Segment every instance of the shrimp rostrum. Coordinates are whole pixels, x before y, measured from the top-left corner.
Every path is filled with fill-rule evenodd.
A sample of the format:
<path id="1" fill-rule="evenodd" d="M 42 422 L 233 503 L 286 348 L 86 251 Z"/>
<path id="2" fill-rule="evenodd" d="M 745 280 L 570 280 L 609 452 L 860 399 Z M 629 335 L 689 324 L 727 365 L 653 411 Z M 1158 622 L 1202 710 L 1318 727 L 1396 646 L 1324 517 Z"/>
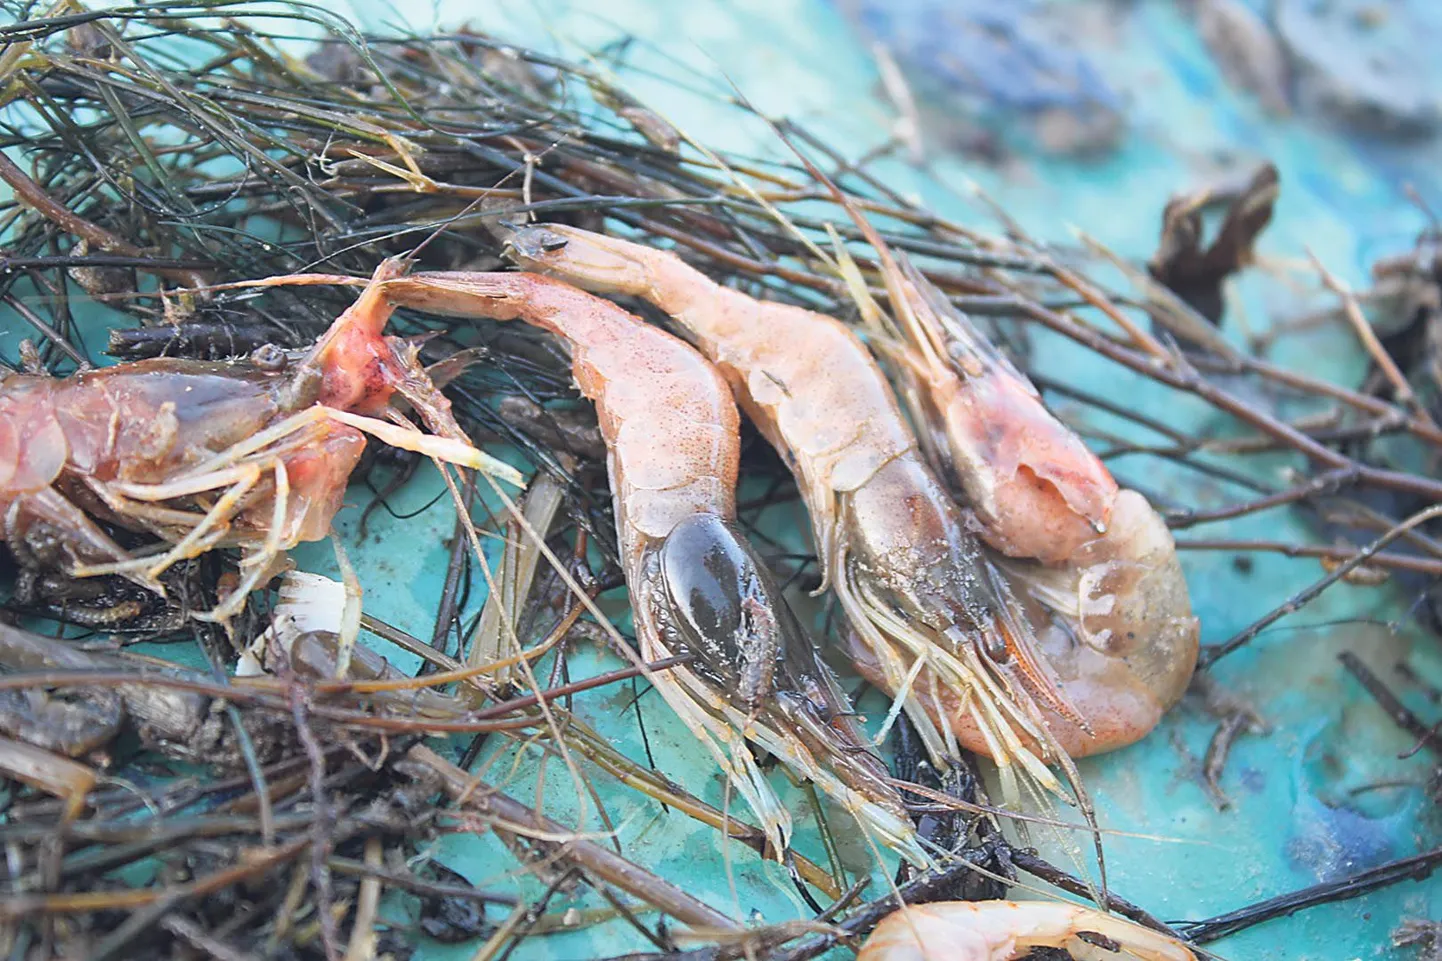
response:
<path id="1" fill-rule="evenodd" d="M 928 862 L 899 797 L 889 783 L 886 770 L 854 728 L 848 702 L 765 565 L 735 524 L 735 489 L 739 457 L 738 415 L 729 390 L 712 365 L 684 342 L 645 323 L 615 305 L 556 280 L 530 273 L 419 273 L 387 280 L 375 289 L 390 304 L 451 316 L 522 321 L 556 335 L 570 350 L 573 376 L 582 393 L 595 403 L 606 448 L 620 546 L 641 656 L 652 661 L 689 653 L 692 661 L 650 674 L 652 684 L 714 758 L 761 820 L 778 859 L 789 844 L 791 816 L 770 787 L 746 741 L 752 741 L 825 790 L 879 840 L 920 865 Z"/>
<path id="2" fill-rule="evenodd" d="M 214 610 L 195 615 L 224 622 L 240 610 L 249 592 L 273 575 L 285 551 L 301 542 L 325 537 L 368 435 L 463 466 L 482 469 L 519 483 L 518 473 L 474 448 L 453 419 L 448 402 L 430 382 L 409 345 L 382 334 L 390 313 L 375 290 L 397 266 L 388 262 L 313 348 L 294 359 L 277 350 L 262 350 L 246 359 L 222 364 L 171 358 L 136 361 L 59 378 L 17 373 L 0 380 L 0 535 L 12 543 L 41 534 L 59 546 L 75 577 L 116 573 L 163 595 L 162 573 L 178 562 L 219 547 L 240 547 L 242 579 Z M 435 434 L 385 420 L 392 396 L 404 397 Z M 125 550 L 101 525 L 154 535 L 162 546 L 149 552 Z"/>
<path id="3" fill-rule="evenodd" d="M 672 317 L 723 373 L 748 415 L 790 464 L 808 508 L 820 559 L 853 629 L 853 659 L 865 675 L 904 704 L 935 758 L 945 761 L 963 744 L 997 759 L 1008 794 L 1014 794 L 1017 761 L 1033 782 L 1060 790 L 1045 761 L 1067 761 L 1051 725 L 1069 725 L 1090 737 L 1098 729 L 1053 667 L 1007 576 L 972 532 L 974 522 L 942 484 L 901 412 L 889 383 L 863 343 L 836 319 L 786 304 L 762 302 L 721 286 L 672 253 L 570 227 L 547 225 L 522 228 L 509 241 L 519 264 L 595 290 L 641 297 Z"/>

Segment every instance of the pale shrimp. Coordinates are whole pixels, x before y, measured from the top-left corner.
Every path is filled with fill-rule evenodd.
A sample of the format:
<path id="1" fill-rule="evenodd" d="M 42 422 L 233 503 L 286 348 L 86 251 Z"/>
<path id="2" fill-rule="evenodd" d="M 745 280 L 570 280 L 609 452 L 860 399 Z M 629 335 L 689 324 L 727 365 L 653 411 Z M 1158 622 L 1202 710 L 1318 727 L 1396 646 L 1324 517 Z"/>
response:
<path id="1" fill-rule="evenodd" d="M 1067 704 L 1000 572 L 987 561 L 962 512 L 930 469 L 881 370 L 855 334 L 833 318 L 792 306 L 762 302 L 721 286 L 668 252 L 561 225 L 524 227 L 510 239 L 518 262 L 595 290 L 640 296 L 673 317 L 726 376 L 746 412 L 787 461 L 796 476 L 810 516 L 827 583 L 834 587 L 859 643 L 869 653 L 870 679 L 899 699 L 939 762 L 956 755 L 955 729 L 981 733 L 981 743 L 968 743 L 997 759 L 1014 795 L 1015 758 L 1036 781 L 1056 791 L 1060 786 L 1032 745 L 1055 757 L 1037 702 L 1084 727 L 1088 723 Z M 932 722 L 954 708 L 971 726 Z"/>
<path id="2" fill-rule="evenodd" d="M 1064 749 L 1075 758 L 1129 745 L 1150 731 L 1185 692 L 1195 666 L 1200 635 L 1170 531 L 1142 495 L 1119 486 L 1079 437 L 1046 409 L 1033 385 L 918 271 L 904 262 L 891 273 L 901 305 L 898 311 L 908 342 L 900 367 L 917 381 L 907 395 L 920 398 L 918 419 L 932 431 L 951 477 L 958 483 L 987 543 L 1006 556 L 996 561 L 1028 609 L 1027 617 L 1070 705 L 1087 720 L 1090 731 L 1056 714 L 1047 720 Z M 954 706 L 950 711 L 963 742 L 975 743 L 980 735 Z"/>
<path id="3" fill-rule="evenodd" d="M 595 403 L 608 457 L 620 548 L 642 657 L 654 661 L 689 652 L 692 662 L 652 674 L 651 682 L 707 749 L 761 820 L 778 859 L 787 849 L 792 821 L 744 742 L 749 739 L 822 788 L 886 844 L 916 863 L 928 863 L 900 799 L 887 780 L 887 771 L 853 727 L 849 703 L 788 606 L 761 558 L 735 527 L 735 492 L 739 455 L 738 416 L 729 389 L 713 367 L 685 342 L 646 324 L 615 305 L 556 280 L 526 273 L 421 273 L 387 280 L 376 290 L 388 303 L 450 316 L 522 321 L 557 335 L 570 349 L 573 376 L 582 393 Z"/>
<path id="4" fill-rule="evenodd" d="M 391 310 L 377 298 L 378 285 L 400 268 L 387 261 L 358 299 L 309 352 L 291 363 L 281 350 L 261 351 L 244 361 L 218 363 L 173 359 L 143 360 L 59 378 L 15 373 L 0 380 L 0 537 L 13 542 L 40 526 L 61 545 L 75 576 L 119 574 L 164 595 L 159 576 L 176 563 L 217 547 L 241 547 L 241 582 L 214 611 L 195 614 L 225 622 L 239 610 L 249 592 L 271 576 L 285 551 L 299 543 L 325 537 L 369 432 L 384 441 L 520 482 L 518 473 L 471 446 L 407 344 L 382 334 Z M 132 557 L 95 520 L 158 536 L 167 546 L 154 553 Z M 394 395 L 401 395 L 439 437 L 379 420 Z"/>
<path id="5" fill-rule="evenodd" d="M 1036 901 L 1018 902 L 996 900 L 944 902 L 907 906 L 884 918 L 863 945 L 856 961 L 1005 961 L 1027 955 L 1033 948 L 1061 948 L 1076 958 L 1093 960 L 1129 958 L 1141 961 L 1196 961 L 1196 954 L 1179 940 L 1120 918 L 1074 904 Z"/>

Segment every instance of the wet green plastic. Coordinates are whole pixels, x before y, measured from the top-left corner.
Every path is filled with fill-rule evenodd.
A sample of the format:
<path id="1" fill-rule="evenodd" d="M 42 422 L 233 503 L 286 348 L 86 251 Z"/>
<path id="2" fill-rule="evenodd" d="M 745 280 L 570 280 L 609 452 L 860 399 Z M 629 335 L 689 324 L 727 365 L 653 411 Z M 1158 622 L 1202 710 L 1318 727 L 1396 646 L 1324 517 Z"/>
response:
<path id="1" fill-rule="evenodd" d="M 1259 710 L 1272 732 L 1238 739 L 1221 784 L 1233 806 L 1220 812 L 1202 789 L 1197 768 L 1217 723 L 1189 699 L 1139 745 L 1080 764 L 1104 827 L 1112 888 L 1166 920 L 1196 920 L 1436 846 L 1442 831 L 1423 789 L 1429 758 L 1397 759 L 1413 746 L 1336 662 L 1345 648 L 1380 668 L 1405 653 L 1412 667 L 1437 682 L 1442 673 L 1438 642 L 1405 619 L 1412 596 L 1404 587 L 1338 587 L 1216 666 L 1216 680 Z M 1261 254 L 1285 272 L 1311 249 L 1345 279 L 1361 287 L 1371 259 L 1405 249 L 1424 221 L 1405 201 L 1394 177 L 1316 124 L 1271 120 L 1226 85 L 1183 16 L 1161 1 L 1134 14 L 1112 70 L 1144 84 L 1150 95 L 1127 106 L 1131 132 L 1115 156 L 1087 164 L 1026 157 L 1005 173 L 937 155 L 930 175 L 897 161 L 877 166 L 894 188 L 959 221 L 991 227 L 984 210 L 966 198 L 968 181 L 980 183 L 1013 217 L 1038 236 L 1069 243 L 1073 223 L 1127 257 L 1144 258 L 1155 247 L 1161 207 L 1173 190 L 1194 184 L 1221 150 L 1278 163 L 1284 183 L 1277 218 L 1262 240 Z M 766 112 L 794 117 L 857 157 L 885 138 L 895 113 L 877 93 L 875 63 L 832 6 L 815 0 L 617 0 L 611 3 L 441 3 L 401 8 L 358 0 L 331 7 L 369 28 L 470 25 L 526 45 L 577 56 L 628 36 L 636 38 L 617 74 L 633 93 L 709 146 L 772 156 L 784 151 L 761 124 L 719 101 L 731 82 Z M 735 917 L 760 924 L 811 916 L 784 871 L 675 812 L 597 776 L 609 820 L 625 854 Z M 437 476 L 425 472 L 371 517 L 366 537 L 357 536 L 358 507 L 343 510 L 338 524 L 365 589 L 366 610 L 403 629 L 429 636 L 447 564 L 454 517 Z M 1219 956 L 1237 959 L 1341 959 L 1394 957 L 1388 935 L 1403 918 L 1442 916 L 1442 881 L 1403 882 L 1387 891 L 1273 921 L 1213 945 Z M 638 683 L 577 694 L 573 709 L 632 758 L 646 759 L 636 704 L 657 768 L 718 807 L 725 802 L 722 778 L 657 696 Z M 1205 643 L 1223 640 L 1323 573 L 1314 561 L 1200 552 L 1182 556 Z M 1061 340 L 1032 332 L 1038 369 L 1151 413 L 1181 430 L 1225 435 L 1237 428 L 1194 399 L 1175 394 Z M 1179 503 L 1215 506 L 1247 496 L 1246 492 L 1152 458 L 1128 457 L 1111 462 L 1120 480 Z M 491 837 L 456 833 L 424 851 L 483 887 L 536 895 L 538 884 L 514 877 L 515 859 Z M 651 949 L 624 921 L 528 939 L 510 956 L 517 961 L 601 957 Z M 1283 340 L 1272 359 L 1339 382 L 1356 383 L 1365 365 L 1349 333 L 1334 327 Z M 1226 334 L 1235 340 L 1302 306 L 1292 285 L 1255 274 L 1235 286 Z M 1316 537 L 1294 513 L 1272 512 L 1204 529 L 1207 536 L 1307 541 Z M 563 765 L 553 759 L 544 769 L 546 811 L 588 832 L 607 832 L 591 806 L 578 823 L 576 792 Z M 495 737 L 480 762 L 505 754 L 489 775 L 517 797 L 532 798 L 541 768 L 533 752 L 514 765 L 511 743 Z M 797 816 L 797 848 L 824 864 L 807 794 L 777 772 L 772 779 Z M 849 871 L 865 870 L 873 855 L 842 813 L 826 811 Z M 423 939 L 417 958 L 433 961 L 470 958 L 480 942 L 445 945 Z M 330 548 L 320 543 L 294 552 L 303 569 L 335 573 Z M 1034 838 L 1060 863 L 1087 856 L 1087 838 L 1076 835 L 1072 852 L 1041 832 Z M 573 653 L 572 678 L 618 665 L 603 652 Z M 598 898 L 562 891 L 549 902 L 551 913 L 600 907 Z M 1247 461 L 1258 476 L 1276 484 L 1293 460 L 1281 456 Z M 1161 440 L 1089 411 L 1090 425 L 1138 440 Z M 415 924 L 409 902 L 388 899 L 381 916 L 406 927 Z M 876 724 L 887 704 L 874 693 L 860 703 Z M 795 538 L 805 529 L 794 511 L 775 518 Z M 879 894 L 895 864 L 888 856 L 869 893 Z M 381 646 L 402 669 L 417 666 L 406 654 Z M 467 613 L 478 611 L 484 592 L 473 592 Z M 0 347 L 13 354 L 15 329 Z"/>

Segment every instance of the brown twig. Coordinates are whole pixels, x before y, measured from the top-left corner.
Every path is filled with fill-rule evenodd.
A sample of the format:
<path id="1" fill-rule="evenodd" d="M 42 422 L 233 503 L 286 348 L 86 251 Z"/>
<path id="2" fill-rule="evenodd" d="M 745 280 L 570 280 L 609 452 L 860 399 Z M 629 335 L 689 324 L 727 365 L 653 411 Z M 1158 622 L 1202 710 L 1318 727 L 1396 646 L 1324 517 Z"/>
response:
<path id="1" fill-rule="evenodd" d="M 1245 645 L 1274 622 L 1299 610 L 1329 587 L 1369 561 L 1386 546 L 1413 528 L 1442 515 L 1442 503 L 1413 515 L 1359 551 L 1315 583 L 1277 607 L 1222 644 L 1205 647 L 1198 659 L 1198 669 L 1205 669 L 1221 658 Z"/>
<path id="2" fill-rule="evenodd" d="M 0 151 L 0 178 L 10 186 L 16 198 L 66 232 L 83 239 L 93 246 L 107 253 L 133 258 L 142 263 L 147 259 L 145 251 L 102 227 L 76 214 L 55 200 L 4 153 Z M 164 266 L 141 267 L 159 276 L 190 287 L 205 286 L 208 281 L 206 275 L 195 271 Z"/>
<path id="3" fill-rule="evenodd" d="M 1258 540 L 1185 538 L 1175 541 L 1178 550 L 1280 553 L 1293 558 L 1317 558 L 1340 561 L 1348 561 L 1357 558 L 1361 548 L 1318 545 L 1299 545 Z M 1367 566 L 1422 573 L 1431 576 L 1442 576 L 1442 560 L 1425 558 L 1413 555 L 1378 552 L 1363 559 Z"/>
<path id="4" fill-rule="evenodd" d="M 592 875 L 640 899 L 692 927 L 715 931 L 736 931 L 742 928 L 737 922 L 641 867 L 588 840 L 575 839 L 564 843 L 564 855 Z M 496 817 L 509 824 L 551 836 L 573 834 L 570 830 L 505 795 L 486 789 L 467 773 L 424 746 L 416 746 L 407 754 L 410 759 L 440 775 L 445 793 L 454 801 L 469 809 Z"/>

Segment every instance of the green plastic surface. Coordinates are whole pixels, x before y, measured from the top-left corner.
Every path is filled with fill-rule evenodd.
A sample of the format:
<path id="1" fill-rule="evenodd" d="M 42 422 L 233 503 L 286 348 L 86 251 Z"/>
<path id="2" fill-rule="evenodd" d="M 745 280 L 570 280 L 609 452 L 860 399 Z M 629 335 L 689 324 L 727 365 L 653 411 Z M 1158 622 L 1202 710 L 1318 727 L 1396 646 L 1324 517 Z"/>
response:
<path id="1" fill-rule="evenodd" d="M 1199 919 L 1434 846 L 1442 835 L 1437 810 L 1423 794 L 1428 758 L 1396 759 L 1413 745 L 1338 665 L 1336 653 L 1349 648 L 1380 669 L 1405 651 L 1416 670 L 1442 678 L 1438 640 L 1410 623 L 1393 630 L 1413 597 L 1402 589 L 1340 586 L 1217 666 L 1218 683 L 1251 702 L 1272 726 L 1271 734 L 1239 738 L 1221 784 L 1235 805 L 1219 813 L 1200 786 L 1197 769 L 1217 722 L 1189 699 L 1137 746 L 1080 764 L 1106 829 L 1109 876 L 1114 889 L 1165 919 Z M 1099 163 L 1026 158 L 1004 172 L 933 154 L 931 175 L 895 161 L 878 166 L 891 186 L 962 222 L 991 226 L 983 209 L 966 198 L 968 181 L 976 181 L 1029 231 L 1065 244 L 1075 224 L 1125 256 L 1144 259 L 1155 247 L 1161 208 L 1173 191 L 1195 184 L 1226 155 L 1275 161 L 1284 181 L 1277 217 L 1259 247 L 1265 258 L 1300 260 L 1308 247 L 1353 285 L 1363 286 L 1371 259 L 1406 248 L 1423 223 L 1389 168 L 1379 167 L 1318 124 L 1272 121 L 1225 84 L 1188 22 L 1170 3 L 1154 3 L 1134 12 L 1106 68 L 1123 89 L 1148 91 L 1127 104 L 1131 132 L 1116 154 Z M 831 5 L 811 0 L 624 2 L 500 4 L 486 11 L 444 2 L 415 27 L 468 22 L 511 40 L 576 56 L 633 36 L 617 74 L 636 96 L 708 145 L 779 157 L 785 154 L 763 126 L 717 100 L 730 81 L 768 114 L 792 116 L 857 157 L 886 138 L 894 112 L 878 92 L 874 61 Z M 624 789 L 606 799 L 626 853 L 735 916 L 773 922 L 808 916 L 784 872 L 733 845 L 730 880 L 718 834 Z M 1389 936 L 1401 918 L 1442 915 L 1442 885 L 1435 878 L 1271 922 L 1213 945 L 1221 957 L 1269 960 L 1392 957 Z M 427 628 L 433 617 L 452 523 L 445 503 L 403 523 L 376 515 L 373 542 L 353 552 L 367 587 L 367 608 L 403 627 Z M 1257 554 L 1245 574 L 1227 553 L 1188 553 L 1182 557 L 1205 642 L 1221 641 L 1323 573 L 1317 563 Z M 1181 430 L 1223 433 L 1234 428 L 1195 399 L 1175 394 L 1061 340 L 1032 333 L 1040 371 L 1147 411 Z M 654 694 L 640 700 L 656 765 L 701 797 L 721 805 L 723 780 Z M 1113 461 L 1119 480 L 1182 503 L 1215 506 L 1246 497 L 1246 492 L 1146 457 Z M 1336 327 L 1284 340 L 1273 359 L 1343 383 L 1357 383 L 1366 364 L 1349 333 Z M 1236 285 L 1228 335 L 1240 343 L 1238 315 L 1255 331 L 1306 306 L 1295 290 L 1316 285 L 1299 271 L 1285 281 L 1252 275 Z M 512 957 L 572 959 L 649 949 L 632 929 L 616 924 L 527 941 Z M 644 758 L 628 686 L 578 696 L 575 709 L 634 758 Z M 491 838 L 455 836 L 440 843 L 436 856 L 478 883 L 494 884 L 514 863 Z M 1310 542 L 1316 535 L 1292 513 L 1273 512 L 1205 529 L 1208 536 Z M 819 861 L 824 855 L 805 815 L 810 803 L 778 773 L 772 778 L 799 816 L 798 846 Z M 563 818 L 576 807 L 575 793 L 554 761 L 547 769 L 547 808 Z M 391 8 L 357 2 L 354 13 L 367 26 L 396 22 Z M 1291 457 L 1248 461 L 1268 482 L 1280 482 Z M 439 489 L 429 480 L 407 490 L 397 508 L 426 503 Z M 532 788 L 536 765 L 527 763 L 507 774 L 521 797 Z M 1119 421 L 1091 415 L 1094 427 L 1156 442 Z M 426 959 L 467 958 L 475 946 L 433 946 Z M 616 665 L 603 656 L 573 660 L 572 676 Z M 854 836 L 847 846 L 853 868 L 870 862 L 869 852 Z M 860 705 L 878 721 L 887 702 L 873 694 Z M 324 547 L 305 554 L 314 570 L 326 568 Z M 1054 860 L 1072 856 L 1039 833 Z M 833 829 L 846 836 L 845 816 L 831 811 Z"/>
<path id="2" fill-rule="evenodd" d="M 1234 806 L 1218 812 L 1200 786 L 1196 768 L 1217 723 L 1189 699 L 1140 745 L 1080 765 L 1105 827 L 1110 878 L 1115 890 L 1165 919 L 1199 919 L 1437 845 L 1439 812 L 1423 794 L 1428 758 L 1397 759 L 1413 745 L 1338 665 L 1336 653 L 1349 648 L 1380 669 L 1404 651 L 1417 671 L 1442 679 L 1438 640 L 1403 620 L 1411 596 L 1403 589 L 1340 586 L 1217 666 L 1216 681 L 1255 705 L 1273 731 L 1238 739 L 1222 783 Z M 1309 248 L 1355 286 L 1375 256 L 1405 249 L 1424 222 L 1404 200 L 1395 177 L 1319 126 L 1300 120 L 1272 121 L 1227 87 L 1191 27 L 1172 3 L 1132 4 L 1108 55 L 1107 72 L 1127 92 L 1130 133 L 1117 154 L 1097 163 L 1024 158 L 1003 172 L 936 155 L 929 174 L 895 161 L 877 166 L 895 188 L 958 220 L 991 227 L 984 210 L 965 198 L 968 180 L 979 182 L 1015 218 L 1040 236 L 1067 243 L 1074 223 L 1127 257 L 1144 258 L 1155 246 L 1162 204 L 1228 155 L 1274 160 L 1283 175 L 1278 217 L 1261 242 L 1261 253 L 1290 276 L 1251 276 L 1236 285 L 1227 334 L 1240 342 L 1241 319 L 1255 331 L 1307 304 L 1295 292 L 1314 280 L 1293 267 Z M 514 41 L 576 57 L 630 36 L 623 67 L 606 60 L 634 94 L 710 146 L 781 157 L 766 128 L 722 102 L 731 81 L 766 112 L 794 117 L 857 157 L 886 138 L 894 111 L 877 93 L 874 62 L 833 6 L 814 0 L 635 0 L 394 6 L 359 1 L 331 5 L 369 28 L 471 25 Z M 736 845 L 724 850 L 717 833 L 624 788 L 609 788 L 603 798 L 626 854 L 735 916 L 771 923 L 809 916 L 784 871 Z M 436 475 L 425 472 L 390 501 L 402 520 L 377 511 L 363 543 L 356 538 L 357 508 L 344 510 L 339 524 L 365 589 L 366 610 L 403 629 L 428 636 L 440 595 L 454 516 Z M 1442 882 L 1402 882 L 1387 891 L 1268 923 L 1213 946 L 1221 957 L 1270 960 L 1390 957 L 1389 934 L 1402 918 L 1442 916 Z M 1183 559 L 1206 643 L 1224 639 L 1321 574 L 1316 562 L 1257 554 L 1246 571 L 1227 553 L 1187 553 Z M 1032 334 L 1039 370 L 1148 412 L 1181 430 L 1223 434 L 1236 428 L 1192 398 L 1176 395 L 1059 339 Z M 723 780 L 658 697 L 643 694 L 639 702 L 657 767 L 709 802 L 723 804 Z M 1154 459 L 1129 457 L 1111 463 L 1120 480 L 1179 503 L 1216 507 L 1247 493 Z M 1335 327 L 1285 339 L 1272 359 L 1344 383 L 1356 383 L 1365 365 L 1349 333 Z M 483 886 L 536 893 L 537 884 L 513 879 L 515 861 L 491 838 L 456 833 L 426 852 Z M 649 949 L 624 922 L 524 941 L 512 959 L 587 958 Z M 577 695 L 574 709 L 634 759 L 645 757 L 632 700 L 645 687 L 625 684 Z M 1316 534 L 1286 511 L 1207 528 L 1208 536 L 1310 541 Z M 490 746 L 505 756 L 492 772 L 519 798 L 533 797 L 538 761 L 498 738 Z M 574 822 L 578 798 L 561 764 L 545 766 L 546 810 Z M 824 861 L 803 794 L 776 771 L 772 780 L 797 813 L 799 849 Z M 866 868 L 872 856 L 838 812 L 828 812 L 852 870 Z M 294 553 L 303 569 L 333 574 L 330 548 L 320 543 Z M 581 651 L 570 661 L 573 678 L 618 665 L 608 654 Z M 418 957 L 431 961 L 468 958 L 477 946 L 426 943 Z M 1271 457 L 1246 462 L 1267 481 L 1280 483 L 1291 458 Z M 1088 411 L 1092 426 L 1140 439 L 1159 440 Z M 550 909 L 597 907 L 598 899 L 561 894 Z M 875 724 L 886 704 L 874 694 L 861 702 Z M 381 647 L 403 670 L 416 666 L 404 654 Z M 384 909 L 403 922 L 405 905 L 391 901 Z M 581 829 L 603 831 L 592 809 Z"/>

